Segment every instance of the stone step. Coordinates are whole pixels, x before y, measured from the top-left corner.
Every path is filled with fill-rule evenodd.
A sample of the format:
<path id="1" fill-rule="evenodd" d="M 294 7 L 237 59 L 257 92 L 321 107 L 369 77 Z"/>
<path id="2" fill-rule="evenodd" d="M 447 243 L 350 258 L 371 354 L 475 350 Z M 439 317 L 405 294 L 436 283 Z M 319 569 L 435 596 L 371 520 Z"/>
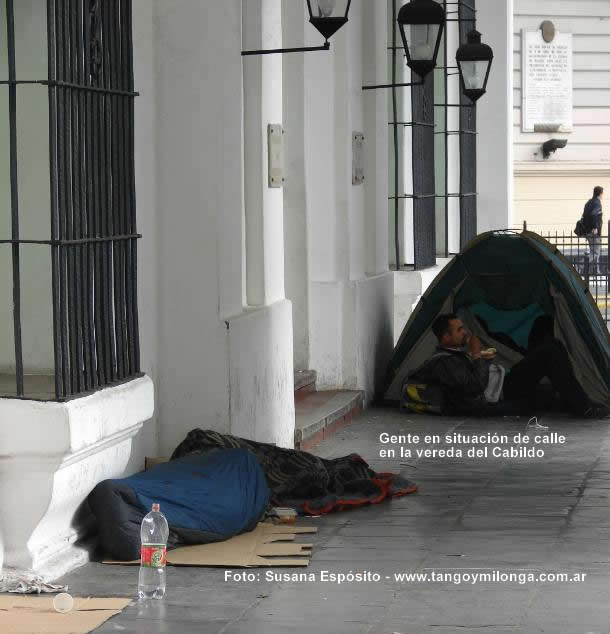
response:
<path id="1" fill-rule="evenodd" d="M 301 401 L 306 395 L 316 391 L 316 385 L 317 373 L 313 370 L 294 370 L 294 387 L 295 403 Z"/>
<path id="2" fill-rule="evenodd" d="M 364 402 L 364 395 L 363 391 L 329 390 L 314 392 L 306 395 L 295 403 L 295 448 L 308 451 L 330 435 L 356 419 L 362 410 Z"/>

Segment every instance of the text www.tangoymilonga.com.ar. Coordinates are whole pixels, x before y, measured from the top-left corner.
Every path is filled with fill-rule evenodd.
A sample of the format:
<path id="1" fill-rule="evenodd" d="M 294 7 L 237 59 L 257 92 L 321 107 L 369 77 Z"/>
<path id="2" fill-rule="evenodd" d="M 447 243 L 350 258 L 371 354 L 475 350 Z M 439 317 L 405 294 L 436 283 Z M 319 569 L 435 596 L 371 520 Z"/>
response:
<path id="1" fill-rule="evenodd" d="M 581 583 L 585 581 L 587 573 L 583 572 L 547 572 L 531 569 L 503 570 L 479 569 L 446 569 L 442 570 L 426 570 L 422 572 L 395 572 L 394 580 L 401 583 L 451 583 L 456 585 L 465 584 L 475 585 L 482 583 L 517 583 L 522 585 L 532 583 Z"/>

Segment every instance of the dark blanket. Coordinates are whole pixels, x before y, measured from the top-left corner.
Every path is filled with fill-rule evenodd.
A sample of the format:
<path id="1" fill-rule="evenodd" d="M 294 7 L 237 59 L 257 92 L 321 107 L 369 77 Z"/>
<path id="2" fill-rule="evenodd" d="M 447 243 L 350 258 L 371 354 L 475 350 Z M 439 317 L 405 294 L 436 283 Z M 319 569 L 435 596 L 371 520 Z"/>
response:
<path id="1" fill-rule="evenodd" d="M 282 448 L 208 430 L 193 429 L 174 451 L 172 460 L 188 455 L 197 454 L 220 448 L 244 448 L 254 453 L 264 473 L 271 492 L 272 505 L 293 507 L 302 514 L 317 515 L 373 503 L 415 492 L 417 488 L 415 484 L 395 474 L 374 472 L 359 455 L 354 454 L 334 459 L 324 459 L 306 452 Z"/>

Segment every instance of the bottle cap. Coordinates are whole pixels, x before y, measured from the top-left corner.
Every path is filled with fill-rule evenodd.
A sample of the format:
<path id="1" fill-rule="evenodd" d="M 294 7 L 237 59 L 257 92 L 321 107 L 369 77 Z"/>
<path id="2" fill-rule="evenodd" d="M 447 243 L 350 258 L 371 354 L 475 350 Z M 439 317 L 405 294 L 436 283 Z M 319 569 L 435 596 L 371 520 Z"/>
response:
<path id="1" fill-rule="evenodd" d="M 157 503 L 153 503 L 152 506 L 152 511 L 155 512 L 159 512 L 160 510 L 160 505 Z"/>

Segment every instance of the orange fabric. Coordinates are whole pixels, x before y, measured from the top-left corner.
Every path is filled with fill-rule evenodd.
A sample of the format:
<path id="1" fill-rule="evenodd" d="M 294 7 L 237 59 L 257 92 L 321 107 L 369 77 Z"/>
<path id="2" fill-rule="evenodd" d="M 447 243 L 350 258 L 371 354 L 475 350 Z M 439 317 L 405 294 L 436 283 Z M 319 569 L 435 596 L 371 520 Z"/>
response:
<path id="1" fill-rule="evenodd" d="M 367 497 L 352 499 L 340 499 L 333 500 L 326 505 L 320 508 L 313 508 L 309 502 L 303 503 L 303 509 L 307 514 L 315 516 L 352 509 L 369 504 L 377 504 L 387 499 L 394 497 L 400 497 L 417 492 L 417 485 L 411 484 L 407 487 L 390 491 L 396 475 L 391 473 L 379 473 L 371 480 L 379 489 L 379 494 L 372 498 Z"/>

